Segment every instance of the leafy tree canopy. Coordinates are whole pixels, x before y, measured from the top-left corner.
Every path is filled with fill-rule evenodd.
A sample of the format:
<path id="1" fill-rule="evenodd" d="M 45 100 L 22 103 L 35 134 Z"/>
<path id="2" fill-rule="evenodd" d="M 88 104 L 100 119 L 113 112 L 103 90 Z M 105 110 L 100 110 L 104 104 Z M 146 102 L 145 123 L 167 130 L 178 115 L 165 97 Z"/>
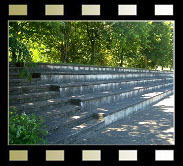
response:
<path id="1" fill-rule="evenodd" d="M 117 21 L 113 22 L 102 21 L 98 22 L 68 21 L 44 21 L 40 22 L 28 21 L 14 21 L 9 23 L 9 61 L 16 62 L 36 62 L 63 63 L 86 64 L 95 65 L 112 66 L 131 67 L 140 68 L 155 69 L 159 66 L 173 68 L 173 42 L 174 26 L 173 22 L 168 21 L 160 22 L 145 21 L 143 22 L 121 22 Z"/>

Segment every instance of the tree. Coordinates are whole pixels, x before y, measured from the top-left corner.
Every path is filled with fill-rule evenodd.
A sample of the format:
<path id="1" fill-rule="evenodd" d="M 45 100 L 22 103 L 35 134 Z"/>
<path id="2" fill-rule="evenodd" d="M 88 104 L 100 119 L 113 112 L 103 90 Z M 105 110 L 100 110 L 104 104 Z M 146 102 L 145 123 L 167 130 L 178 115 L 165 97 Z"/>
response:
<path id="1" fill-rule="evenodd" d="M 29 60 L 36 62 L 63 63 L 74 63 L 96 65 L 101 65 L 143 68 L 150 69 L 154 69 L 159 66 L 166 67 L 173 67 L 173 22 L 154 22 L 150 21 L 138 22 L 111 22 L 101 21 L 97 22 L 65 21 L 49 21 L 45 22 L 23 21 L 9 22 L 9 43 L 10 61 L 21 62 L 26 62 Z"/>

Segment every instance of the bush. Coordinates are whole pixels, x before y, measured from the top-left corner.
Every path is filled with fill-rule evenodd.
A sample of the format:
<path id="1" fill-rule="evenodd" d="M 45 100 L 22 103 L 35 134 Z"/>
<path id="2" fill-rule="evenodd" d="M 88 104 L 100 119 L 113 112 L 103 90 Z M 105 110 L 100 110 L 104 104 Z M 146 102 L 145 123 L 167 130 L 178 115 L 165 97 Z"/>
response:
<path id="1" fill-rule="evenodd" d="M 27 79 L 27 80 L 31 81 L 32 80 L 32 76 L 30 72 L 27 68 L 23 67 L 25 68 L 20 69 L 22 70 L 20 71 L 18 76 L 20 77 L 18 78 L 22 78 L 26 77 Z"/>
<path id="2" fill-rule="evenodd" d="M 9 110 L 9 144 L 44 144 L 48 142 L 44 139 L 44 136 L 46 136 L 48 132 L 46 128 L 47 127 L 43 125 L 43 120 L 41 119 L 37 119 L 39 118 L 34 115 L 28 115 L 25 113 L 19 113 L 19 111 L 15 108 L 13 108 Z"/>
<path id="3" fill-rule="evenodd" d="M 20 71 L 19 72 L 18 76 L 20 77 L 18 78 L 22 78 L 26 77 L 27 79 L 27 81 L 28 79 L 31 83 L 32 79 L 31 69 L 36 67 L 36 64 L 32 63 L 33 62 L 23 63 L 18 63 L 18 62 L 15 64 L 21 67 L 22 67 Z"/>

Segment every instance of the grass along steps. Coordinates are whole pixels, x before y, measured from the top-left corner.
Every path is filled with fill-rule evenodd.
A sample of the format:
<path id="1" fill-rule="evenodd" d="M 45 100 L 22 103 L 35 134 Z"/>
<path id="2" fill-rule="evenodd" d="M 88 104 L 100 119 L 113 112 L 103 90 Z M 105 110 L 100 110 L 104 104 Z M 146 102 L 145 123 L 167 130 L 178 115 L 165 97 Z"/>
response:
<path id="1" fill-rule="evenodd" d="M 48 141 L 49 144 L 73 144 L 83 137 L 90 134 L 91 135 L 95 132 L 104 127 L 120 119 L 124 118 L 130 114 L 140 110 L 145 109 L 145 107 L 149 106 L 170 95 L 173 93 L 173 89 L 170 89 L 166 87 L 167 88 L 163 88 L 156 90 L 153 92 L 148 93 L 131 98 L 126 99 L 118 102 L 113 105 L 107 104 L 109 105 L 104 105 L 101 107 L 99 107 L 93 111 L 93 115 L 91 119 L 87 121 L 79 123 L 74 126 L 66 126 L 58 128 L 55 132 L 50 135 L 46 137 Z"/>

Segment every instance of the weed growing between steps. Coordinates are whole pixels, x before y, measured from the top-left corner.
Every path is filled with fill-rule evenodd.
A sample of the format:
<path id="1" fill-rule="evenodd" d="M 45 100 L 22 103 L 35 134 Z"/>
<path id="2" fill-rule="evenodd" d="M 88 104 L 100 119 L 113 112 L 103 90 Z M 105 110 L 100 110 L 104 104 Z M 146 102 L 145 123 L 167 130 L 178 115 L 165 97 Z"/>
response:
<path id="1" fill-rule="evenodd" d="M 48 133 L 48 129 L 47 131 L 46 126 L 43 125 L 44 121 L 41 119 L 32 114 L 33 115 L 27 115 L 25 112 L 21 113 L 18 111 L 16 107 L 9 109 L 9 144 L 46 144 L 47 142 L 44 138 Z"/>
<path id="2" fill-rule="evenodd" d="M 23 66 L 18 75 L 20 79 L 21 78 L 26 77 L 28 81 L 29 80 L 31 83 L 32 79 L 32 75 L 30 71 L 31 71 L 31 68 L 37 66 L 35 64 L 31 63 L 23 63 L 24 66 Z"/>
<path id="3" fill-rule="evenodd" d="M 32 80 L 32 76 L 30 72 L 27 68 L 22 68 L 21 71 L 20 70 L 18 77 L 19 75 L 19 79 L 20 78 L 26 77 L 27 79 L 27 80 L 31 81 Z"/>

